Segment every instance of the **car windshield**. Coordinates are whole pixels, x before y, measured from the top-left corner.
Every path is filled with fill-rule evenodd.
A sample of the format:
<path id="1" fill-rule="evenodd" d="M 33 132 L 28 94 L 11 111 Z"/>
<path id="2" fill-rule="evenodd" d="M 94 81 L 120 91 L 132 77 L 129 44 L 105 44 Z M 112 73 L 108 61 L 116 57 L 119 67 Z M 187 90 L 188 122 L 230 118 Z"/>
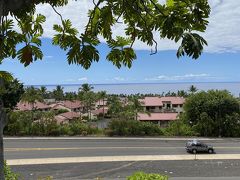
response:
<path id="1" fill-rule="evenodd" d="M 190 145 L 203 144 L 201 142 L 195 139 L 190 141 L 189 140 L 186 144 L 189 146 Z"/>

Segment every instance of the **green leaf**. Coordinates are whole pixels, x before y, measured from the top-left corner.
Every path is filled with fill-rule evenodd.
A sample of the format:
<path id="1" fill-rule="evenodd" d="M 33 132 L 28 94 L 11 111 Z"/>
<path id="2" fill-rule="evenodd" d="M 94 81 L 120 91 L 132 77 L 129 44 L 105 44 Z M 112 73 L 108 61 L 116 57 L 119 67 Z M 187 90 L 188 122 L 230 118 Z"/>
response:
<path id="1" fill-rule="evenodd" d="M 63 29 L 60 25 L 54 24 L 53 27 L 54 30 L 60 33 L 64 32 L 63 31 Z"/>
<path id="2" fill-rule="evenodd" d="M 39 38 L 35 37 L 33 37 L 31 41 L 31 43 L 33 43 L 39 46 L 41 46 L 41 40 Z"/>
<path id="3" fill-rule="evenodd" d="M 170 7 L 174 6 L 174 0 L 167 0 L 166 3 L 167 6 Z"/>
<path id="4" fill-rule="evenodd" d="M 28 66 L 33 60 L 33 55 L 32 50 L 30 45 L 26 45 L 17 52 L 17 57 L 24 66 Z"/>
<path id="5" fill-rule="evenodd" d="M 203 50 L 203 45 L 207 45 L 207 44 L 206 40 L 202 37 L 195 33 L 191 33 L 187 32 L 189 33 L 184 33 L 183 36 L 181 45 L 178 50 L 177 55 L 178 58 L 182 56 L 186 53 L 186 55 L 193 58 L 194 59 L 198 59 L 201 54 Z"/>
<path id="6" fill-rule="evenodd" d="M 2 79 L 6 81 L 12 81 L 13 79 L 13 78 L 12 74 L 6 71 L 0 71 L 0 79 Z"/>
<path id="7" fill-rule="evenodd" d="M 41 59 L 40 60 L 43 58 L 43 54 L 40 48 L 36 46 L 31 45 L 33 46 L 31 46 L 32 50 L 32 51 L 34 58 L 35 62 L 37 59 Z"/>

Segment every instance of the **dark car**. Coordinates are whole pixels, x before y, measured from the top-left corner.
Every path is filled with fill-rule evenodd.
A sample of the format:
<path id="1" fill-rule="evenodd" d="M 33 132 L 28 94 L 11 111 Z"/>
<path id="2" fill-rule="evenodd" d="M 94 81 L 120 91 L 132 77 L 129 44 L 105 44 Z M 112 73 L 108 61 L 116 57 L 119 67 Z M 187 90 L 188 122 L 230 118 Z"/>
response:
<path id="1" fill-rule="evenodd" d="M 191 141 L 188 141 L 186 144 L 186 151 L 191 153 L 195 154 L 199 152 L 207 152 L 211 154 L 214 153 L 214 149 L 213 146 L 205 144 L 199 141 L 195 140 Z"/>

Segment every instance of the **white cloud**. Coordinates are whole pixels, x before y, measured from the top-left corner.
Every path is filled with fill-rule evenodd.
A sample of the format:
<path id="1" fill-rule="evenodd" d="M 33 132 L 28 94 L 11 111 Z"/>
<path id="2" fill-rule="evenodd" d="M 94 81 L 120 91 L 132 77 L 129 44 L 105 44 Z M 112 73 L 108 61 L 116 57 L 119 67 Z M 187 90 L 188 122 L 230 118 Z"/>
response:
<path id="1" fill-rule="evenodd" d="M 125 78 L 121 77 L 114 77 L 114 80 L 117 81 L 125 81 Z"/>
<path id="2" fill-rule="evenodd" d="M 77 79 L 72 78 L 66 79 L 65 82 L 73 82 L 71 83 L 76 82 L 74 83 L 81 81 L 88 81 L 88 78 L 86 77 L 81 77 Z"/>
<path id="3" fill-rule="evenodd" d="M 87 81 L 89 79 L 86 77 L 82 77 L 77 80 L 79 81 Z"/>
<path id="4" fill-rule="evenodd" d="M 208 74 L 203 73 L 201 74 L 193 74 L 177 75 L 170 76 L 166 75 L 160 75 L 158 76 L 145 78 L 145 81 L 173 81 L 190 80 L 200 80 L 213 79 L 214 77 Z"/>
<path id="5" fill-rule="evenodd" d="M 209 46 L 205 48 L 205 51 L 213 53 L 220 52 L 233 52 L 240 51 L 240 25 L 240 0 L 210 0 L 209 2 L 212 8 L 211 15 L 209 21 L 210 22 L 207 31 L 203 35 L 208 42 Z M 69 4 L 65 7 L 56 8 L 62 15 L 64 19 L 69 18 L 77 29 L 79 29 L 80 33 L 84 31 L 84 28 L 88 20 L 87 13 L 89 9 L 93 7 L 92 1 L 84 0 L 80 1 L 69 1 Z M 44 37 L 52 37 L 54 33 L 52 27 L 54 23 L 60 23 L 60 17 L 56 15 L 56 14 L 49 5 L 44 4 L 38 6 L 38 13 L 41 13 L 47 16 L 47 21 L 44 25 L 45 32 Z M 172 50 L 177 48 L 177 44 L 169 40 L 157 38 L 159 50 Z M 124 35 L 124 24 L 118 24 L 113 28 L 114 32 L 114 35 Z M 133 48 L 140 50 L 151 50 L 151 48 L 145 44 L 137 41 Z M 166 0 L 158 0 L 162 3 Z M 104 41 L 102 38 L 101 40 L 103 43 Z"/>

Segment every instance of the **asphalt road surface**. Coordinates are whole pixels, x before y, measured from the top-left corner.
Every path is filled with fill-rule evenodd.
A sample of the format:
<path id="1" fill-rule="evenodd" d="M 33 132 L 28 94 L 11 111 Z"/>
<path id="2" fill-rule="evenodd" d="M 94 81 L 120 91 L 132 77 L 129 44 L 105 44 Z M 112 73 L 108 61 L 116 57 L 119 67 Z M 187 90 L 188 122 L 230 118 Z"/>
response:
<path id="1" fill-rule="evenodd" d="M 169 175 L 170 179 L 183 180 L 196 180 L 203 179 L 216 180 L 220 179 L 240 180 L 240 139 L 202 139 L 202 142 L 213 145 L 217 154 L 198 154 L 197 156 L 186 153 L 184 146 L 187 139 L 177 138 L 85 138 L 5 138 L 4 142 L 5 146 L 5 157 L 8 161 L 14 171 L 19 172 L 26 180 L 36 179 L 40 177 L 50 176 L 54 179 L 93 179 L 98 177 L 106 179 L 124 179 L 128 176 L 137 171 L 142 171 L 150 173 L 159 173 Z"/>

